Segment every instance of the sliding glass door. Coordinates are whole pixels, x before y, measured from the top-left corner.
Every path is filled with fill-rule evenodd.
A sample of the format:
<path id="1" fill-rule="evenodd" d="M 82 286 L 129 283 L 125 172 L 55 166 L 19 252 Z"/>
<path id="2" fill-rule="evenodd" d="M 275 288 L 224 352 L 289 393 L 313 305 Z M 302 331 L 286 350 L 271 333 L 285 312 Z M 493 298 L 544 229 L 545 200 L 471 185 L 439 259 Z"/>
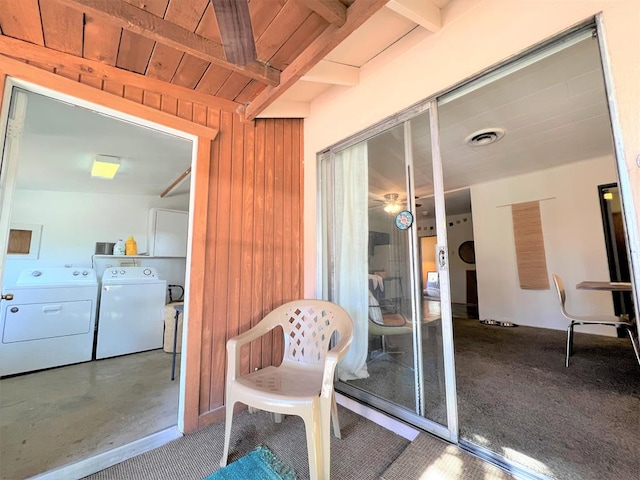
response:
<path id="1" fill-rule="evenodd" d="M 455 398 L 449 398 L 447 392 L 454 396 L 451 323 L 448 289 L 446 233 L 437 223 L 437 216 L 444 213 L 444 203 L 435 193 L 441 181 L 435 178 L 432 157 L 431 111 L 423 107 L 360 137 L 333 149 L 321 156 L 324 230 L 326 241 L 324 273 L 326 296 L 348 309 L 356 325 L 356 334 L 352 348 L 340 367 L 338 390 L 449 439 L 456 439 Z M 424 238 L 433 237 L 429 249 L 422 248 Z M 451 360 L 445 361 L 446 352 Z"/>

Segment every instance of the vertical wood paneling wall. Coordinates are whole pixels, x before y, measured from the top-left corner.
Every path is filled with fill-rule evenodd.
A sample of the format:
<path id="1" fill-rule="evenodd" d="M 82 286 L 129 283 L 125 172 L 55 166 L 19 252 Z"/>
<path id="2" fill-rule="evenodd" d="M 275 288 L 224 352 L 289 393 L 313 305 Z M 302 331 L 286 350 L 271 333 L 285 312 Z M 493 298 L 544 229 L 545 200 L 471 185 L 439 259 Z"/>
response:
<path id="1" fill-rule="evenodd" d="M 47 65 L 4 62 L 0 54 L 0 81 L 6 75 L 24 79 L 73 96 L 75 81 L 94 88 L 75 94 L 86 101 L 102 101 L 116 96 L 133 102 L 140 117 L 163 124 L 168 114 L 193 124 L 218 130 L 218 136 L 212 141 L 195 128 L 192 133 L 199 133 L 196 173 L 193 237 L 187 329 L 185 413 L 185 432 L 190 431 L 223 418 L 227 339 L 254 326 L 270 309 L 302 295 L 303 220 L 302 215 L 302 119 L 260 119 L 244 124 L 238 114 L 190 100 L 83 74 L 77 75 Z M 243 354 L 243 367 L 246 371 L 270 365 L 280 359 L 283 339 L 270 336 L 252 344 Z"/>
<path id="2" fill-rule="evenodd" d="M 302 218 L 300 214 L 302 198 L 302 119 L 260 119 L 250 123 L 242 123 L 236 114 L 220 111 L 220 132 L 212 145 L 209 184 L 205 271 L 204 275 L 203 318 L 199 401 L 200 425 L 220 419 L 224 402 L 224 379 L 226 371 L 226 340 L 251 327 L 273 308 L 302 295 Z M 263 338 L 241 353 L 244 371 L 269 365 L 280 360 L 283 340 L 276 335 Z"/>

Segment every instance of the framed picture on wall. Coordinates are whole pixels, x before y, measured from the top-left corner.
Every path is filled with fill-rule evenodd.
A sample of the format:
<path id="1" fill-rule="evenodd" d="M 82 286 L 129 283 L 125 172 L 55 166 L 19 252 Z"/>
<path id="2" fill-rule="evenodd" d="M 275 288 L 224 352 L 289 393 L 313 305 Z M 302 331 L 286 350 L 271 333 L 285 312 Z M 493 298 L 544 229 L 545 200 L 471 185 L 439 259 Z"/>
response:
<path id="1" fill-rule="evenodd" d="M 37 259 L 39 255 L 40 244 L 42 229 L 42 225 L 32 224 L 22 224 L 14 223 L 10 226 L 7 250 L 7 257 L 14 259 Z"/>

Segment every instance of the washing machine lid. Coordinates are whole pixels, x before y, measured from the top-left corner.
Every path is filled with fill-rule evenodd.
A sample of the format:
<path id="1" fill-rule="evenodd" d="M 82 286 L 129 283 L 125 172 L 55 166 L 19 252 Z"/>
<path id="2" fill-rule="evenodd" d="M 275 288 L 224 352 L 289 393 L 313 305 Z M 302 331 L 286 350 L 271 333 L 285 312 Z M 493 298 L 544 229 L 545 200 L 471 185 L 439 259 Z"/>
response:
<path id="1" fill-rule="evenodd" d="M 153 283 L 164 282 L 164 280 L 160 280 L 156 269 L 152 267 L 110 267 L 104 270 L 102 278 L 102 284 L 118 284 L 141 283 Z"/>
<path id="2" fill-rule="evenodd" d="M 97 277 L 95 271 L 90 268 L 43 267 L 26 269 L 21 272 L 14 287 L 35 288 L 67 287 L 72 286 L 92 286 L 97 285 Z"/>

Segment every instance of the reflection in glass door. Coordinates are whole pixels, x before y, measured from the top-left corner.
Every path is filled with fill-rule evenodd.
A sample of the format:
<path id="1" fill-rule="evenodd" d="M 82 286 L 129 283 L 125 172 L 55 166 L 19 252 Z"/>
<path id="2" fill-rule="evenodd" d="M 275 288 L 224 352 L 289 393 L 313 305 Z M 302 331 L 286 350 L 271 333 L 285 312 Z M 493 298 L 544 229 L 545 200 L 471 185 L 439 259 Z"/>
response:
<path id="1" fill-rule="evenodd" d="M 443 323 L 449 321 L 441 314 L 451 308 L 441 308 L 440 277 L 446 270 L 446 262 L 437 270 L 433 261 L 432 267 L 425 271 L 420 246 L 420 237 L 436 234 L 435 224 L 423 212 L 434 205 L 434 182 L 431 150 L 430 115 L 428 109 L 335 149 L 321 159 L 321 169 L 324 206 L 323 219 L 327 241 L 325 248 L 325 287 L 330 299 L 347 308 L 356 325 L 354 342 L 346 359 L 340 366 L 338 389 L 395 416 L 409 421 L 446 438 L 455 438 L 456 434 L 448 418 L 447 385 L 445 373 Z M 406 229 L 397 216 L 408 211 L 414 222 Z M 447 242 L 443 236 L 438 243 Z"/>

